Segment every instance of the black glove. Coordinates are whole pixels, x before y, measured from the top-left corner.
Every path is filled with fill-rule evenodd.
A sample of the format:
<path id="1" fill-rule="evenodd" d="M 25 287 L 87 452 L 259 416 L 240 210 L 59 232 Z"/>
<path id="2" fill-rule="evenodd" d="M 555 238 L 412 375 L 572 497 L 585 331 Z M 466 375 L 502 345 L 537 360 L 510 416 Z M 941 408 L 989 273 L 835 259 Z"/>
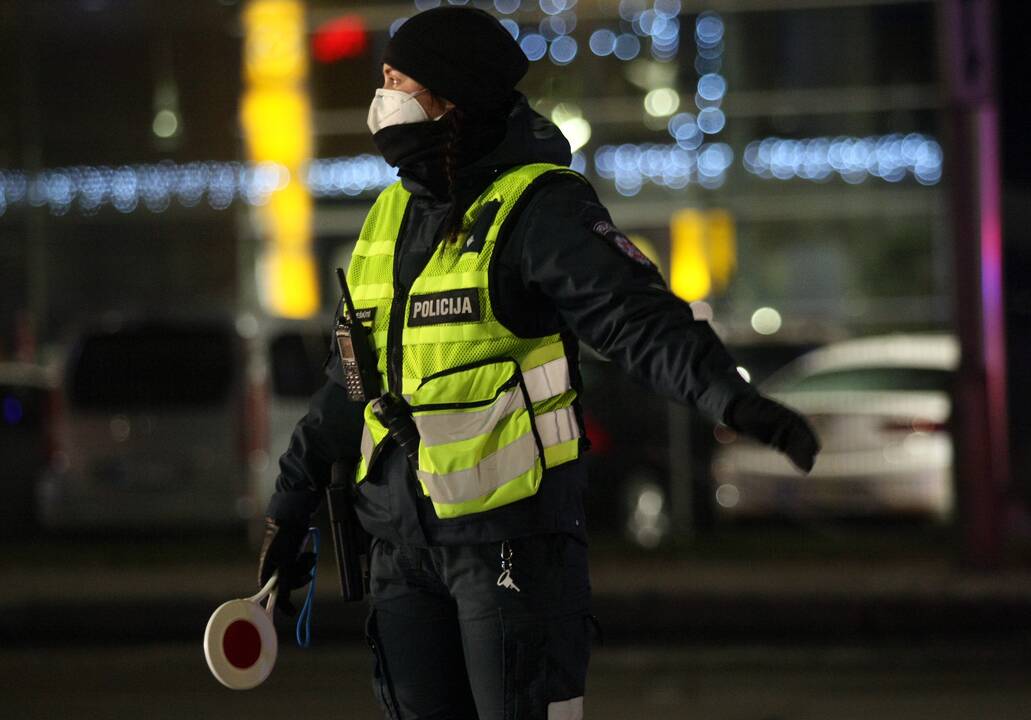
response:
<path id="1" fill-rule="evenodd" d="M 805 418 L 783 405 L 756 392 L 740 396 L 732 401 L 726 412 L 726 422 L 732 429 L 752 437 L 785 453 L 799 469 L 808 474 L 820 449 L 819 439 Z"/>
<path id="2" fill-rule="evenodd" d="M 278 569 L 277 594 L 276 607 L 285 614 L 292 616 L 296 614 L 296 609 L 290 600 L 290 591 L 307 585 L 311 580 L 311 572 L 315 563 L 315 554 L 311 552 L 300 552 L 308 534 L 307 528 L 288 525 L 279 526 L 271 517 L 266 517 L 266 529 L 259 559 L 259 588 L 264 586 Z"/>

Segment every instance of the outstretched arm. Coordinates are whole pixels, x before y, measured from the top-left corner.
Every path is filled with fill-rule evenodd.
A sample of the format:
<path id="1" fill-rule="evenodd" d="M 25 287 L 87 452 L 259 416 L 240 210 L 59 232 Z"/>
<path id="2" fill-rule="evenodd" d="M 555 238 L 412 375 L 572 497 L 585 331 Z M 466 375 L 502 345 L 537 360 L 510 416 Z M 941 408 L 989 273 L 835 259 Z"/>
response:
<path id="1" fill-rule="evenodd" d="M 585 343 L 620 366 L 624 371 L 667 397 L 695 406 L 712 420 L 725 423 L 787 453 L 800 468 L 808 472 L 820 445 L 803 417 L 761 395 L 738 375 L 737 365 L 707 321 L 696 321 L 688 304 L 670 293 L 657 270 L 613 224 L 607 210 L 599 203 L 592 187 L 568 175 L 540 189 L 512 239 L 521 243 L 521 275 L 528 291 L 546 296 L 557 309 L 564 324 Z"/>

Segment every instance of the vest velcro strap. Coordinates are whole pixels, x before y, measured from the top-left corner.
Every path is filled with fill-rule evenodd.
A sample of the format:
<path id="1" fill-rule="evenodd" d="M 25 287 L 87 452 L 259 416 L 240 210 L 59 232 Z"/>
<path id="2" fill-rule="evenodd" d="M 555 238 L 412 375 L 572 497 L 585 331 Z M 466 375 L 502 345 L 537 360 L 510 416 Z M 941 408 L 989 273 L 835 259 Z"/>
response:
<path id="1" fill-rule="evenodd" d="M 523 380 L 532 402 L 536 403 L 561 394 L 571 389 L 569 366 L 567 358 L 563 356 L 523 372 Z"/>
<path id="2" fill-rule="evenodd" d="M 543 447 L 547 448 L 565 442 L 576 439 L 580 437 L 580 430 L 572 407 L 567 407 L 540 415 L 535 418 L 536 427 Z"/>
<path id="3" fill-rule="evenodd" d="M 443 474 L 436 474 L 420 470 L 418 474 L 420 480 L 435 503 L 455 504 L 477 499 L 532 471 L 538 462 L 536 442 L 532 434 L 525 434 L 497 451 L 470 468 Z"/>

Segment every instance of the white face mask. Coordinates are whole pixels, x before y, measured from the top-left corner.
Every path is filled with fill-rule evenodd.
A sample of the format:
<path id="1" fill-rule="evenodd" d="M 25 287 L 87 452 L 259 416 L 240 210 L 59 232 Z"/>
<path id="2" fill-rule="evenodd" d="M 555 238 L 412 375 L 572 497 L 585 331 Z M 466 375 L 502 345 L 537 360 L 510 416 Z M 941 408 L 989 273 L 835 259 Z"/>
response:
<path id="1" fill-rule="evenodd" d="M 421 105 L 415 98 L 419 95 L 428 91 L 424 90 L 411 94 L 399 90 L 383 89 L 377 89 L 370 105 L 367 122 L 370 131 L 375 134 L 381 129 L 395 125 L 423 122 L 431 119 Z"/>

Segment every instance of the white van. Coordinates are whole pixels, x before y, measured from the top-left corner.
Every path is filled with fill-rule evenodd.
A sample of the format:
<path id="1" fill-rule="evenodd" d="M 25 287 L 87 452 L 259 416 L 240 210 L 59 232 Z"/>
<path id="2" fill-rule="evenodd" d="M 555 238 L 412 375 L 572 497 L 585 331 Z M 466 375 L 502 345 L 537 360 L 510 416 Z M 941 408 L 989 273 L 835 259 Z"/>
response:
<path id="1" fill-rule="evenodd" d="M 71 346 L 62 375 L 51 460 L 37 488 L 37 510 L 42 527 L 53 530 L 122 530 L 245 529 L 260 514 L 275 476 L 275 459 L 284 449 L 294 422 L 305 412 L 308 397 L 322 382 L 321 366 L 328 347 L 328 333 L 315 324 L 264 326 L 250 316 L 240 319 L 142 319 L 113 323 L 83 331 Z"/>

